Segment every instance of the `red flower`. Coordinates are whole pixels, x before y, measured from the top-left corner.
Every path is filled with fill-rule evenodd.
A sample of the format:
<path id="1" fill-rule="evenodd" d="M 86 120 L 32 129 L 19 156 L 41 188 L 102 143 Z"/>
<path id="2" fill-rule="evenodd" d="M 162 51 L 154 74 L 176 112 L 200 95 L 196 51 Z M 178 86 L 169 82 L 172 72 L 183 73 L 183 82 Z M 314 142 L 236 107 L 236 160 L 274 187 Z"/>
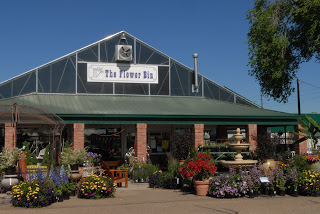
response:
<path id="1" fill-rule="evenodd" d="M 214 175 L 217 169 L 217 167 L 212 163 L 211 158 L 209 154 L 199 153 L 196 158 L 192 159 L 189 159 L 188 163 L 183 165 L 179 170 L 179 173 L 185 178 L 193 177 L 194 180 L 203 180 L 207 179 L 211 176 L 215 176 Z"/>

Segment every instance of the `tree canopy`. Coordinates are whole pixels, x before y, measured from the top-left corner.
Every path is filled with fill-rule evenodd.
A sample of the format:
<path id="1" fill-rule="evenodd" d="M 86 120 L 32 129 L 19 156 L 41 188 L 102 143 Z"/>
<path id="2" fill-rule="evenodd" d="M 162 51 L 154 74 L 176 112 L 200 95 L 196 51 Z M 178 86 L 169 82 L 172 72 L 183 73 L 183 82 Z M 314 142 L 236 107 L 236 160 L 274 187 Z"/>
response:
<path id="1" fill-rule="evenodd" d="M 314 56 L 319 63 L 320 57 L 320 0 L 255 0 L 254 8 L 248 11 L 247 16 L 250 26 L 248 35 L 249 57 L 249 64 L 251 68 L 249 74 L 255 77 L 260 85 L 263 95 L 270 97 L 279 102 L 287 102 L 289 96 L 295 91 L 293 85 L 300 63 L 310 61 Z"/>

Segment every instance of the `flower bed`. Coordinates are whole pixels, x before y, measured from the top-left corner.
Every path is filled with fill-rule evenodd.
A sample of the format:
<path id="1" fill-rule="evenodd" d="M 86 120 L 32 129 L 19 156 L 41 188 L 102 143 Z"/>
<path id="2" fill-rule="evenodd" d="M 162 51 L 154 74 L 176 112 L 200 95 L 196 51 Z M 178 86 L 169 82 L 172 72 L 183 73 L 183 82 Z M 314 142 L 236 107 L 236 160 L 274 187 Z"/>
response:
<path id="1" fill-rule="evenodd" d="M 209 190 L 209 194 L 215 197 L 221 198 L 224 197 L 237 197 L 244 196 L 249 190 L 248 182 L 246 180 L 248 179 L 247 175 L 244 171 L 240 171 L 238 175 L 235 171 L 231 170 L 229 174 L 222 174 L 215 177 L 213 179 L 210 186 Z"/>
<path id="2" fill-rule="evenodd" d="M 310 170 L 306 170 L 301 173 L 299 181 L 299 190 L 300 194 L 308 196 L 320 196 L 320 173 Z"/>
<path id="3" fill-rule="evenodd" d="M 117 184 L 113 183 L 112 179 L 106 176 L 99 176 L 94 174 L 90 174 L 87 178 L 82 178 L 78 184 L 78 196 L 79 198 L 92 199 L 98 199 L 102 198 L 113 197 L 116 189 L 116 185 Z"/>
<path id="4" fill-rule="evenodd" d="M 53 187 L 50 181 L 46 179 L 47 180 L 33 180 L 31 181 L 21 182 L 17 185 L 13 186 L 12 191 L 13 198 L 12 201 L 13 206 L 26 207 L 31 207 L 29 208 L 37 207 L 41 207 L 49 205 L 52 203 L 52 199 L 54 194 Z"/>

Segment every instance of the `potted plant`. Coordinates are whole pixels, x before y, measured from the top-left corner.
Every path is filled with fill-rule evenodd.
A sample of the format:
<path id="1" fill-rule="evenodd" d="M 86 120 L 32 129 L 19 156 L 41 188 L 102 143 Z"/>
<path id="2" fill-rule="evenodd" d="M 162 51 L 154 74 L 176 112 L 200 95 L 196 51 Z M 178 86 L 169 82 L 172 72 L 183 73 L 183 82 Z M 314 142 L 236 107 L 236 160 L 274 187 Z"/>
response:
<path id="1" fill-rule="evenodd" d="M 86 156 L 86 149 L 75 150 L 71 147 L 67 148 L 65 148 L 61 154 L 61 164 L 68 165 L 70 165 L 72 171 L 73 170 L 78 170 L 79 165 L 82 164 L 83 164 L 84 161 Z"/>
<path id="2" fill-rule="evenodd" d="M 85 158 L 89 163 L 93 163 L 95 165 L 93 166 L 98 166 L 102 157 L 102 155 L 97 153 L 89 152 L 86 153 L 86 158 Z"/>
<path id="3" fill-rule="evenodd" d="M 199 195 L 205 195 L 208 193 L 209 185 L 210 181 L 209 180 L 210 177 L 214 176 L 215 172 L 216 172 L 217 168 L 211 160 L 211 158 L 209 154 L 200 153 L 194 158 L 190 158 L 185 164 L 180 167 L 179 172 L 182 176 L 184 178 L 192 178 L 193 181 L 196 189 L 196 194 Z"/>
<path id="4" fill-rule="evenodd" d="M 16 170 L 16 166 L 21 154 L 21 149 L 19 149 L 15 147 L 12 148 L 6 149 L 4 149 L 0 154 L 0 168 L 4 168 L 5 170 L 5 174 L 7 175 L 11 174 L 9 175 L 15 174 Z"/>

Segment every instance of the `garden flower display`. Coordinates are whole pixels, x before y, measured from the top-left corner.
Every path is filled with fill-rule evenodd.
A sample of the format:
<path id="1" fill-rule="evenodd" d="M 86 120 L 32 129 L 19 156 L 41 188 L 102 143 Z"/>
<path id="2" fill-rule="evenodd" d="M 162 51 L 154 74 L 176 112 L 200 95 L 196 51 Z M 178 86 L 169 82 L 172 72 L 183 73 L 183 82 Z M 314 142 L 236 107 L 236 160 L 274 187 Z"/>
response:
<path id="1" fill-rule="evenodd" d="M 194 181 L 195 180 L 205 180 L 214 175 L 217 169 L 217 168 L 212 161 L 211 163 L 211 158 L 209 154 L 199 153 L 196 158 L 192 158 L 185 164 L 179 169 L 179 173 L 185 178 L 189 178 L 192 177 Z"/>
<path id="2" fill-rule="evenodd" d="M 102 155 L 97 153 L 89 152 L 87 152 L 86 155 L 86 160 L 92 163 L 95 162 L 100 162 L 100 161 L 102 157 Z"/>
<path id="3" fill-rule="evenodd" d="M 304 170 L 299 177 L 299 190 L 302 195 L 313 196 L 320 196 L 320 172 L 316 172 L 311 170 Z"/>
<path id="4" fill-rule="evenodd" d="M 109 197 L 113 197 L 116 189 L 116 185 L 112 180 L 112 179 L 106 176 L 99 176 L 94 174 L 90 174 L 87 178 L 82 178 L 78 184 L 78 197 L 80 198 L 93 199 L 97 199 Z"/>
<path id="5" fill-rule="evenodd" d="M 239 173 L 237 173 L 231 168 L 229 172 L 229 174 L 222 174 L 213 178 L 213 179 L 210 186 L 209 193 L 210 194 L 215 197 L 221 198 L 226 197 L 239 197 L 245 195 L 249 190 L 248 180 L 248 176 L 247 172 L 243 171 L 239 171 Z"/>
<path id="6" fill-rule="evenodd" d="M 12 195 L 13 197 L 12 202 L 13 206 L 28 207 L 32 208 L 37 207 L 41 207 L 46 206 L 52 203 L 52 198 L 54 194 L 54 192 L 49 180 L 45 179 L 41 180 L 35 180 L 23 182 L 21 182 L 17 185 L 13 186 L 12 191 Z"/>
<path id="7" fill-rule="evenodd" d="M 320 159 L 319 154 L 309 154 L 305 157 L 307 157 L 307 161 L 310 163 L 314 163 L 319 161 Z"/>
<path id="8" fill-rule="evenodd" d="M 262 177 L 262 173 L 261 170 L 260 170 L 258 165 L 256 165 L 250 169 L 249 174 L 249 178 L 253 184 L 253 187 L 255 191 L 258 191 L 261 185 L 260 177 Z"/>

